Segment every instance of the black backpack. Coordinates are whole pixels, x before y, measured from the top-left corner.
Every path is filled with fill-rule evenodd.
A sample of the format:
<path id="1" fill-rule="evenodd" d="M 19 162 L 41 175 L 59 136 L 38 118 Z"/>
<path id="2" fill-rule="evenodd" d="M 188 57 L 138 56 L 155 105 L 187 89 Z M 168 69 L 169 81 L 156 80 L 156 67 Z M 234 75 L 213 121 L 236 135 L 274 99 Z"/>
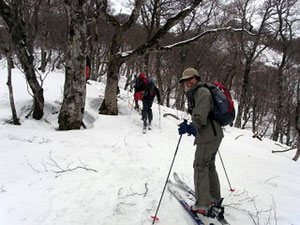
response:
<path id="1" fill-rule="evenodd" d="M 232 125 L 233 121 L 235 118 L 235 112 L 234 103 L 229 92 L 225 87 L 224 85 L 218 82 L 214 82 L 213 84 L 208 83 L 206 84 L 201 84 L 194 88 L 188 97 L 189 106 L 188 111 L 192 115 L 192 111 L 195 106 L 194 95 L 198 88 L 204 87 L 209 89 L 213 99 L 214 105 L 214 110 L 210 115 L 212 119 L 218 122 L 221 126 Z"/>
<path id="2" fill-rule="evenodd" d="M 143 93 L 143 98 L 154 98 L 156 93 L 155 91 L 155 87 L 152 79 L 150 78 L 148 78 L 148 82 L 145 86 L 145 89 Z"/>

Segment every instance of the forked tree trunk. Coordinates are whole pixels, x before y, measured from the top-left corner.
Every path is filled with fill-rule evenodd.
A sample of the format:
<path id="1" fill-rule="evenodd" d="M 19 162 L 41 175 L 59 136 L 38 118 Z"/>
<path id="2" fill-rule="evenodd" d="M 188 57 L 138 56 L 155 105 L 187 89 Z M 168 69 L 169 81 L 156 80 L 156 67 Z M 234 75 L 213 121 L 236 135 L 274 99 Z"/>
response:
<path id="1" fill-rule="evenodd" d="M 30 47 L 28 39 L 30 39 L 26 36 L 25 27 L 25 23 L 22 18 L 22 15 L 20 15 L 20 9 L 17 7 L 22 6 L 15 3 L 11 3 L 11 5 L 2 0 L 0 0 L 0 14 L 6 23 L 9 29 L 9 32 L 17 54 L 17 56 L 25 73 L 26 79 L 33 93 L 33 101 L 34 99 L 33 108 L 33 118 L 38 120 L 42 118 L 43 114 L 44 104 L 43 90 L 41 86 L 38 82 L 36 77 L 34 65 L 34 56 L 30 52 Z"/>

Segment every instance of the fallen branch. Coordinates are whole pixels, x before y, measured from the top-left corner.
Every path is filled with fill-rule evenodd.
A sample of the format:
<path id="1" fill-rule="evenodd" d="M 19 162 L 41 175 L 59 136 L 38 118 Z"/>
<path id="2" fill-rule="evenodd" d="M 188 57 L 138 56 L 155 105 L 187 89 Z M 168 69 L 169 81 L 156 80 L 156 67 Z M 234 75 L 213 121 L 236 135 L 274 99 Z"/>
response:
<path id="1" fill-rule="evenodd" d="M 245 135 L 242 134 L 238 136 L 234 139 L 236 140 L 240 137 Z"/>
<path id="2" fill-rule="evenodd" d="M 78 169 L 81 169 L 94 172 L 98 172 L 97 170 L 90 168 L 89 168 L 81 162 L 82 165 L 81 166 L 77 166 L 72 168 L 70 168 L 71 163 L 65 168 L 64 168 L 55 161 L 52 157 L 51 152 L 49 152 L 49 158 L 52 163 L 51 165 L 51 163 L 47 163 L 47 165 L 49 165 L 57 169 L 52 171 L 60 175 L 63 173 L 74 171 Z"/>
<path id="3" fill-rule="evenodd" d="M 143 197 L 144 198 L 145 198 L 148 192 L 147 182 L 146 184 L 145 182 L 145 192 L 143 193 L 138 193 L 134 192 L 130 187 L 130 189 L 132 193 L 132 195 L 142 195 Z"/>
<path id="4" fill-rule="evenodd" d="M 280 153 L 287 152 L 298 148 L 294 147 L 291 147 L 291 148 L 284 150 L 272 150 L 272 153 Z"/>
<path id="5" fill-rule="evenodd" d="M 262 136 L 257 133 L 255 134 L 253 134 L 252 138 L 256 138 L 260 140 L 261 142 L 262 140 Z"/>

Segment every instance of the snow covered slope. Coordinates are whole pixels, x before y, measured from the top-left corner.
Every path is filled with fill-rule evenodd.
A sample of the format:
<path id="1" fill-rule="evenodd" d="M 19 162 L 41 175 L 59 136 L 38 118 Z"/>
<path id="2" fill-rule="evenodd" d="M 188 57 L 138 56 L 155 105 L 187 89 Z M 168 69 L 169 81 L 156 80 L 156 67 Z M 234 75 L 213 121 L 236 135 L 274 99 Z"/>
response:
<path id="1" fill-rule="evenodd" d="M 45 103 L 45 115 L 40 122 L 31 118 L 24 119 L 32 102 L 23 75 L 17 69 L 13 70 L 13 84 L 18 115 L 21 120 L 22 126 L 15 126 L 4 123 L 11 118 L 6 83 L 6 69 L 3 60 L 0 67 L 0 184 L 0 225 L 144 225 L 153 223 L 150 217 L 154 215 L 179 138 L 176 126 L 181 122 L 171 117 L 163 117 L 163 113 L 172 113 L 182 118 L 184 113 L 161 106 L 161 115 L 157 104 L 153 105 L 154 118 L 153 129 L 146 134 L 142 134 L 142 123 L 140 115 L 132 108 L 132 93 L 122 90 L 118 102 L 120 115 L 116 116 L 98 115 L 98 109 L 103 99 L 105 84 L 92 82 L 87 87 L 86 111 L 84 121 L 88 129 L 72 131 L 56 131 L 58 114 L 62 97 L 64 77 L 63 72 L 51 72 L 44 83 Z M 226 210 L 225 215 L 232 225 L 269 224 L 300 224 L 300 182 L 300 164 L 291 160 L 294 153 L 272 154 L 272 150 L 283 149 L 268 139 L 259 140 L 251 138 L 252 132 L 226 127 L 225 136 L 220 149 L 231 184 L 236 191 L 230 192 L 220 159 L 216 158 Z M 166 190 L 158 216 L 161 220 L 156 224 L 171 225 L 190 225 L 194 223 L 171 194 Z M 193 170 L 192 166 L 194 154 L 193 137 L 183 135 L 173 169 L 191 186 L 193 186 Z"/>

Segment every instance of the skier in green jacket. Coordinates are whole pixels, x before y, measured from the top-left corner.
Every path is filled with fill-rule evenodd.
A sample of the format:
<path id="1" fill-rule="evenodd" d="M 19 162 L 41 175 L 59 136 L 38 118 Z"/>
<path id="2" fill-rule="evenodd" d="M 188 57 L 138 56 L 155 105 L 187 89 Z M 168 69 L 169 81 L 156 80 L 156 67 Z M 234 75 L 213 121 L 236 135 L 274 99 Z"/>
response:
<path id="1" fill-rule="evenodd" d="M 200 80 L 200 76 L 197 70 L 192 68 L 185 69 L 179 82 L 184 84 L 189 107 L 189 112 L 192 117 L 192 124 L 182 123 L 179 128 L 179 134 L 181 135 L 186 133 L 194 135 L 195 137 L 194 145 L 196 145 L 195 157 L 193 165 L 194 171 L 194 182 L 196 203 L 190 208 L 194 211 L 204 214 L 208 214 L 210 207 L 217 204 L 221 201 L 220 187 L 218 175 L 215 166 L 215 158 L 219 147 L 223 137 L 223 132 L 220 124 L 212 119 L 210 115 L 214 108 L 213 100 L 209 89 L 203 87 L 199 88 Z"/>

